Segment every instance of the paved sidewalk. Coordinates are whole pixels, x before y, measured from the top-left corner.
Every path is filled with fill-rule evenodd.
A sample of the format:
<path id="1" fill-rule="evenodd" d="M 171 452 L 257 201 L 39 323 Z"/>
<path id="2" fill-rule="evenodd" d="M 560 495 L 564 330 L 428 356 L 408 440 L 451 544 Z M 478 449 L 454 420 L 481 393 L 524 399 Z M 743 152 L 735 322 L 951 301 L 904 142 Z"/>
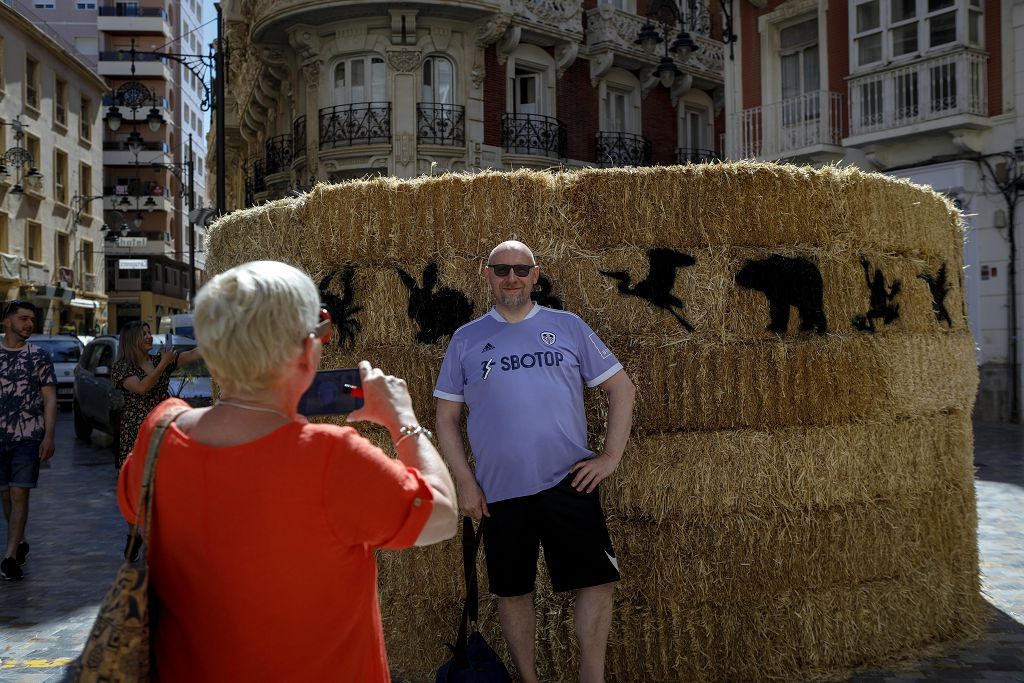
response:
<path id="1" fill-rule="evenodd" d="M 112 452 L 109 446 L 74 444 L 70 414 L 61 412 L 58 426 L 57 453 L 52 466 L 42 471 L 40 487 L 31 498 L 29 540 L 32 546 L 24 582 L 0 582 L 0 682 L 39 683 L 63 680 L 66 663 L 80 651 L 101 600 L 117 568 L 127 529 L 117 513 Z M 908 683 L 912 681 L 992 681 L 1024 683 L 1024 426 L 977 424 L 976 449 L 979 537 L 983 586 L 993 616 L 982 638 L 944 654 L 883 671 L 861 671 L 850 679 L 859 683 Z"/>

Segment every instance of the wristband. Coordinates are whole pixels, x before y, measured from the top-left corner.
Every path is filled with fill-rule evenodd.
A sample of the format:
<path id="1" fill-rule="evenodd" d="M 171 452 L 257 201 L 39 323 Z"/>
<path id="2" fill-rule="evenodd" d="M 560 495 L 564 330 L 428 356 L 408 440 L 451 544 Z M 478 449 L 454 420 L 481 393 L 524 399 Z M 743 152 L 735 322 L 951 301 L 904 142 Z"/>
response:
<path id="1" fill-rule="evenodd" d="M 404 425 L 399 430 L 401 436 L 394 444 L 396 449 L 406 439 L 412 436 L 417 436 L 421 434 L 425 435 L 429 439 L 433 439 L 433 433 L 428 429 L 418 424 L 413 425 Z"/>

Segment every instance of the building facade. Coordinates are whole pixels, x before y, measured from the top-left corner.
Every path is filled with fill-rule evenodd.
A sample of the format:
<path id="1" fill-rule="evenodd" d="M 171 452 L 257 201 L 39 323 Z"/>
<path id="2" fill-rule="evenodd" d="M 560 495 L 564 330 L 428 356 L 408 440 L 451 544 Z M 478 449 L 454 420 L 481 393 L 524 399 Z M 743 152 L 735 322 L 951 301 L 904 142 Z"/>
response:
<path id="1" fill-rule="evenodd" d="M 1015 338 L 1020 325 L 1010 315 L 1010 271 L 1009 229 L 1017 220 L 1015 187 L 1024 177 L 1024 147 L 1019 114 L 1020 73 L 1014 54 L 1022 24 L 1021 4 L 1008 0 L 737 0 L 735 59 L 725 62 L 726 154 L 731 159 L 752 158 L 814 164 L 835 163 L 856 166 L 926 184 L 954 199 L 964 211 L 967 223 L 964 282 L 971 327 L 978 344 L 977 358 L 982 378 L 976 414 L 983 419 L 1007 419 L 1021 408 L 1014 395 L 1021 381 Z"/>
<path id="2" fill-rule="evenodd" d="M 395 6 L 371 2 L 229 0 L 223 4 L 231 51 L 226 132 L 229 208 L 239 208 L 309 187 L 315 181 L 336 181 L 378 174 L 404 178 L 441 172 L 566 166 L 671 164 L 681 160 L 705 160 L 717 156 L 721 106 L 723 53 L 716 0 L 674 2 L 569 0 L 424 0 Z M 647 23 L 659 33 L 645 46 L 636 41 Z M 665 22 L 651 20 L 658 11 Z"/>
<path id="3" fill-rule="evenodd" d="M 56 37 L 40 29 L 15 7 L 0 3 L 0 125 L 0 233 L 0 297 L 32 301 L 39 308 L 38 329 L 48 335 L 64 331 L 90 335 L 107 328 L 108 309 L 102 276 L 103 258 L 102 205 L 92 200 L 103 184 L 103 136 L 99 109 L 105 85 L 86 58 L 77 55 Z"/>

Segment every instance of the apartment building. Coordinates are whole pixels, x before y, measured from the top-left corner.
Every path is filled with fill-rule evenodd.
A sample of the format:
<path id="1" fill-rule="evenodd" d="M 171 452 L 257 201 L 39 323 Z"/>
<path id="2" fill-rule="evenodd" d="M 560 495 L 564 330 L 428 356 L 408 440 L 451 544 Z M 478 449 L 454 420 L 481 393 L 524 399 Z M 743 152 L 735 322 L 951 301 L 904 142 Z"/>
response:
<path id="1" fill-rule="evenodd" d="M 976 414 L 983 419 L 1007 419 L 1019 406 L 1019 350 L 1013 351 L 1020 326 L 1009 314 L 1010 269 L 1009 226 L 1017 222 L 1014 186 L 1024 178 L 1024 148 L 1019 114 L 1021 73 L 1014 56 L 1024 22 L 1021 5 L 1008 0 L 737 0 L 735 56 L 725 67 L 726 154 L 730 159 L 752 158 L 814 164 L 844 163 L 926 184 L 951 197 L 964 209 L 969 229 L 966 240 L 964 281 L 971 327 L 978 344 L 977 359 L 982 377 Z"/>
<path id="2" fill-rule="evenodd" d="M 335 181 L 377 174 L 406 178 L 427 173 L 465 170 L 663 164 L 715 158 L 720 125 L 723 51 L 717 0 L 617 0 L 599 3 L 594 0 L 425 0 L 401 4 L 286 0 L 225 1 L 224 9 L 231 54 L 228 82 L 227 161 L 228 208 L 238 208 L 308 187 L 315 181 Z"/>
<path id="3" fill-rule="evenodd" d="M 6 300 L 16 299 L 32 301 L 39 309 L 38 327 L 43 334 L 70 331 L 85 334 L 103 330 L 108 323 L 108 309 L 102 276 L 103 259 L 102 206 L 92 201 L 104 181 L 100 104 L 106 86 L 85 57 L 76 55 L 72 47 L 36 25 L 13 3 L 0 3 L 0 220 L 0 294 Z"/>
<path id="4" fill-rule="evenodd" d="M 188 310 L 191 281 L 188 183 L 191 179 L 195 209 L 209 204 L 205 168 L 209 112 L 202 111 L 209 87 L 209 67 L 200 57 L 208 53 L 208 47 L 202 44 L 202 0 L 186 0 L 179 2 L 121 0 L 93 2 L 70 0 L 32 1 L 31 17 L 51 28 L 67 42 L 96 59 L 98 73 L 107 79 L 107 91 L 102 98 L 104 127 L 103 204 L 109 239 L 106 249 L 106 284 L 110 297 L 110 331 L 131 320 L 142 319 L 155 324 L 161 316 Z M 194 257 L 197 285 L 201 284 L 204 261 L 202 245 L 204 227 L 199 226 Z M 119 121 L 116 131 L 109 126 L 114 110 Z"/>

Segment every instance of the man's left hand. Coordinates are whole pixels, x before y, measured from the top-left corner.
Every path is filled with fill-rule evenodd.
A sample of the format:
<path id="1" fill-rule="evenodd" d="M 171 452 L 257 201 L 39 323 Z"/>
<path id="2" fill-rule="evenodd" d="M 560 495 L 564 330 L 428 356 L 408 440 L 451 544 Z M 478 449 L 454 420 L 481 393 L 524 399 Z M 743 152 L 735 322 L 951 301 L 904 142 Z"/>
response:
<path id="1" fill-rule="evenodd" d="M 40 462 L 44 462 L 50 459 L 54 454 L 55 450 L 54 437 L 46 437 L 40 442 L 39 451 L 39 458 Z"/>
<path id="2" fill-rule="evenodd" d="M 577 491 L 591 493 L 598 485 L 602 481 L 613 473 L 622 458 L 604 453 L 600 456 L 580 461 L 569 470 L 577 475 L 573 478 L 572 485 Z"/>

